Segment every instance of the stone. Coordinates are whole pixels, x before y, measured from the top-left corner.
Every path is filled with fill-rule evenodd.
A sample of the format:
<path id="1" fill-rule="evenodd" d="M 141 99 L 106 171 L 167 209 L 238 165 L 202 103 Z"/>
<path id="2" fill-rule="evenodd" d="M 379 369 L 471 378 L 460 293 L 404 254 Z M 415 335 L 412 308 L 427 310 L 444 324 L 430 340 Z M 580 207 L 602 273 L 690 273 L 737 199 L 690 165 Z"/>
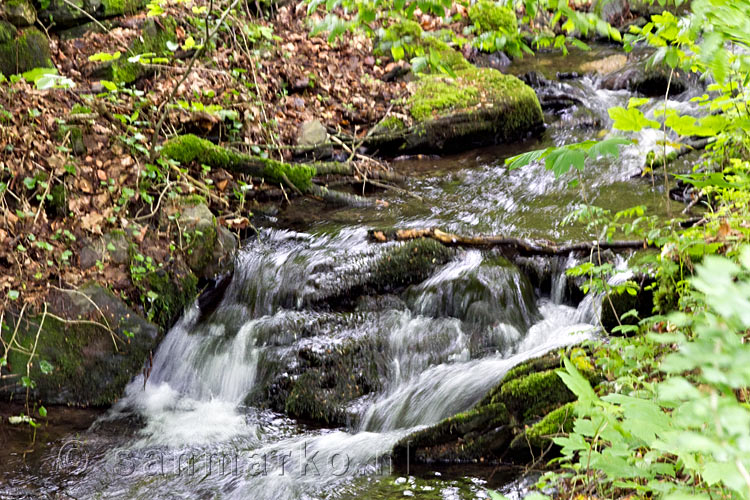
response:
<path id="1" fill-rule="evenodd" d="M 42 67 L 52 67 L 48 38 L 36 28 L 26 28 L 16 33 L 14 38 L 10 39 L 7 31 L 10 24 L 0 22 L 0 40 L 6 39 L 5 43 L 0 43 L 0 74 L 9 75 L 23 73 L 32 69 Z"/>
<path id="2" fill-rule="evenodd" d="M 218 225 L 214 216 L 205 203 L 198 203 L 183 206 L 180 218 L 180 226 L 184 236 L 187 241 L 186 256 L 187 263 L 190 268 L 198 277 L 207 279 L 213 277 L 230 264 L 231 258 L 238 246 L 238 241 L 235 235 L 222 226 Z"/>
<path id="3" fill-rule="evenodd" d="M 33 317 L 25 317 L 19 326 L 17 340 L 20 344 L 29 348 L 36 342 L 37 359 L 32 364 L 30 378 L 36 383 L 31 396 L 40 399 L 46 404 L 65 404 L 83 406 L 107 406 L 119 398 L 128 382 L 141 371 L 149 353 L 155 348 L 160 337 L 159 328 L 138 315 L 107 289 L 92 283 L 75 290 L 54 292 L 49 299 L 50 312 L 64 320 L 41 314 Z M 27 356 L 18 351 L 11 351 L 8 360 L 8 369 L 12 374 L 26 375 Z M 0 391 L 5 396 L 26 394 L 18 376 L 15 383 L 4 385 Z M 75 323 L 79 320 L 100 323 Z M 42 374 L 41 366 L 50 372 Z"/>
<path id="4" fill-rule="evenodd" d="M 18 27 L 32 26 L 36 20 L 36 11 L 32 5 L 26 0 L 4 0 L 0 7 L 0 19 L 3 19 Z"/>
<path id="5" fill-rule="evenodd" d="M 57 27 L 68 27 L 90 21 L 90 16 L 96 18 L 99 10 L 102 5 L 102 0 L 50 0 L 49 4 L 46 8 L 39 11 L 39 18 L 44 21 L 53 21 Z"/>
<path id="6" fill-rule="evenodd" d="M 102 244 L 104 252 L 114 264 L 121 265 L 128 264 L 130 261 L 130 257 L 129 248 L 130 244 L 123 231 L 113 231 L 106 234 L 102 239 Z"/>
<path id="7" fill-rule="evenodd" d="M 328 134 L 324 125 L 318 120 L 311 120 L 303 123 L 299 127 L 297 144 L 301 146 L 314 146 L 322 144 L 326 142 L 328 138 Z"/>
<path id="8" fill-rule="evenodd" d="M 382 130 L 372 134 L 366 139 L 365 144 L 368 149 L 379 150 L 380 154 L 449 151 L 463 150 L 485 145 L 506 143 L 543 129 L 543 117 L 541 107 L 534 90 L 515 77 L 490 68 L 470 68 L 456 70 L 456 79 L 437 74 L 422 75 L 411 85 L 412 95 L 407 104 L 412 123 L 399 130 Z"/>

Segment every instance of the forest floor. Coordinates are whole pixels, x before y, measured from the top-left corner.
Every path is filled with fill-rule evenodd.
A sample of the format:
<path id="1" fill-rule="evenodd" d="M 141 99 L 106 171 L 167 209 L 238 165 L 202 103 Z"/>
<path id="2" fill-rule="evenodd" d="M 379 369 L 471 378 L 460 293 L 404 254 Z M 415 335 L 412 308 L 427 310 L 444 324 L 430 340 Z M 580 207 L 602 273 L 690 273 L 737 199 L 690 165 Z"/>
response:
<path id="1" fill-rule="evenodd" d="M 195 194 L 203 196 L 220 223 L 233 231 L 245 230 L 258 200 L 279 200 L 279 186 L 253 184 L 249 178 L 223 170 L 150 163 L 148 154 L 154 126 L 165 108 L 167 113 L 160 139 L 178 132 L 194 132 L 249 152 L 289 160 L 302 123 L 318 119 L 330 132 L 358 137 L 388 114 L 400 114 L 409 91 L 407 81 L 382 81 L 391 60 L 374 57 L 371 38 L 348 33 L 333 45 L 321 36 L 310 37 L 310 19 L 303 7 L 280 6 L 270 21 L 251 17 L 228 17 L 229 24 L 244 27 L 219 32 L 213 47 L 199 60 L 181 83 L 194 49 L 178 50 L 166 61 L 143 65 L 143 74 L 130 86 L 111 93 L 102 85 L 96 53 L 126 53 L 148 19 L 145 13 L 116 19 L 108 32 L 89 32 L 70 41 L 51 33 L 51 58 L 59 73 L 73 82 L 72 88 L 38 90 L 33 83 L 16 77 L 0 86 L 0 311 L 15 302 L 39 309 L 52 288 L 75 288 L 89 281 L 103 282 L 133 305 L 140 303 L 131 279 L 132 258 L 112 256 L 125 251 L 163 262 L 169 260 L 178 236 L 160 209 L 173 197 Z M 178 19 L 175 43 L 187 48 L 200 35 L 180 4 L 169 7 L 157 24 L 168 18 Z M 127 232 L 136 248 L 113 248 L 107 237 L 115 231 Z M 89 250 L 103 240 L 109 251 L 98 256 Z M 172 89 L 180 82 L 179 88 L 169 102 Z"/>

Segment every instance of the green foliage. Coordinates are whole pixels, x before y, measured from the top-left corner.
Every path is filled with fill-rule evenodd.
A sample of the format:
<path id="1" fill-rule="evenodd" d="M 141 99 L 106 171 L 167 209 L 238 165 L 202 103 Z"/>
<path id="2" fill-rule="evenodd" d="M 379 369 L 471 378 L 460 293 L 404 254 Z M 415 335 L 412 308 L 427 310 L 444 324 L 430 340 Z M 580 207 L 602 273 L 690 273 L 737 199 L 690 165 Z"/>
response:
<path id="1" fill-rule="evenodd" d="M 619 155 L 618 146 L 631 143 L 631 141 L 623 138 L 612 138 L 602 141 L 586 141 L 559 147 L 552 147 L 540 150 L 534 150 L 506 159 L 505 163 L 509 170 L 520 168 L 534 162 L 544 160 L 546 169 L 554 172 L 558 177 L 568 172 L 573 168 L 582 171 L 587 160 L 602 157 L 611 157 L 616 159 Z"/>

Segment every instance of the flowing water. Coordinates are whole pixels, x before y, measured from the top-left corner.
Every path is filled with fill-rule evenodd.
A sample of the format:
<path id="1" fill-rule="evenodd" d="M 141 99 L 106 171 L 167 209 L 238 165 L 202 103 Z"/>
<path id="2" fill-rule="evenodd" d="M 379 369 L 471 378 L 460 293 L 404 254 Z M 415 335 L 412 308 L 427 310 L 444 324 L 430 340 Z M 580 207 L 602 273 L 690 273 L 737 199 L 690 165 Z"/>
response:
<path id="1" fill-rule="evenodd" d="M 597 301 L 590 297 L 576 304 L 568 295 L 564 270 L 575 264 L 573 257 L 543 261 L 550 284 L 533 283 L 515 264 L 492 252 L 456 251 L 447 263 L 436 267 L 429 277 L 396 292 L 371 286 L 379 260 L 393 245 L 369 243 L 366 229 L 379 226 L 436 227 L 464 234 L 489 233 L 563 241 L 592 238 L 583 226 L 563 224 L 563 218 L 583 200 L 617 211 L 640 203 L 657 216 L 667 212 L 660 182 L 638 177 L 645 153 L 657 145 L 658 135 L 643 132 L 618 160 L 597 161 L 580 174 L 578 188 L 537 165 L 509 172 L 502 159 L 519 152 L 596 137 L 608 127 L 607 107 L 628 102 L 631 93 L 601 90 L 597 80 L 586 77 L 566 84 L 565 92 L 583 96 L 587 114 L 596 118 L 597 128 L 577 126 L 577 108 L 547 115 L 548 129 L 540 139 L 439 158 L 396 162 L 396 168 L 411 175 L 406 189 L 422 198 L 380 192 L 388 207 L 321 211 L 313 202 L 301 202 L 268 225 L 290 229 L 263 229 L 240 253 L 231 285 L 215 311 L 206 318 L 193 305 L 170 331 L 156 352 L 149 377 L 133 379 L 121 400 L 87 429 L 50 437 L 48 450 L 21 465 L 20 452 L 11 453 L 14 466 L 27 468 L 0 486 L 0 498 L 209 498 L 288 499 L 368 497 L 362 492 L 373 478 L 404 475 L 403 481 L 415 481 L 411 471 L 393 471 L 388 455 L 393 445 L 408 433 L 470 408 L 516 364 L 562 346 L 570 345 L 597 334 Z M 355 345 L 371 358 L 347 366 L 351 373 L 326 373 L 334 379 L 351 375 L 358 383 L 373 386 L 341 408 L 329 429 L 286 416 L 269 396 L 281 382 L 302 378 L 300 352 L 315 360 Z M 473 479 L 464 490 L 479 498 L 487 498 L 482 481 Z M 481 477 L 469 464 L 452 475 L 460 477 Z M 446 483 L 442 498 L 461 498 L 455 487 Z M 684 110 L 689 106 L 686 96 L 667 105 Z M 643 109 L 651 116 L 664 102 L 655 100 Z M 492 485 L 500 487 L 507 477 L 501 473 Z"/>

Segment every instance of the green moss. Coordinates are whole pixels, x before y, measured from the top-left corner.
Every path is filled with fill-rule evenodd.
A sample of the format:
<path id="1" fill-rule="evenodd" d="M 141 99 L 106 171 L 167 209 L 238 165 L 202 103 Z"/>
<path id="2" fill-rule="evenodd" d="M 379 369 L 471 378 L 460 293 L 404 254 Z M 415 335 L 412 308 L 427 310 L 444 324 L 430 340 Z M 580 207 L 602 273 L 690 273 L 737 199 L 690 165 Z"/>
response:
<path id="1" fill-rule="evenodd" d="M 490 31 L 503 31 L 513 34 L 518 31 L 518 26 L 516 17 L 514 12 L 508 8 L 487 0 L 479 0 L 469 8 L 468 14 L 471 20 L 477 27 L 477 33 L 481 34 Z"/>
<path id="2" fill-rule="evenodd" d="M 167 17 L 160 20 L 161 26 L 149 19 L 143 26 L 141 35 L 132 45 L 127 54 L 122 57 L 118 60 L 112 63 L 111 70 L 111 79 L 116 82 L 121 83 L 131 83 L 141 76 L 144 72 L 144 67 L 138 62 L 132 63 L 128 61 L 129 57 L 147 53 L 154 53 L 158 56 L 167 52 L 166 43 L 175 39 L 175 35 L 176 23 L 174 19 Z"/>
<path id="3" fill-rule="evenodd" d="M 53 186 L 50 191 L 50 198 L 46 206 L 48 213 L 58 217 L 63 217 L 67 215 L 67 193 L 64 184 L 58 183 Z"/>
<path id="4" fill-rule="evenodd" d="M 453 254 L 453 251 L 440 243 L 430 239 L 418 239 L 395 247 L 374 264 L 372 273 L 375 287 L 382 290 L 393 289 L 426 279 L 435 267 L 448 261 Z"/>
<path id="5" fill-rule="evenodd" d="M 108 405 L 117 400 L 125 386 L 142 368 L 149 351 L 153 348 L 158 337 L 158 329 L 133 313 L 117 298 L 104 288 L 92 284 L 81 287 L 80 292 L 86 295 L 69 295 L 72 302 L 64 301 L 63 314 L 83 314 L 70 318 L 71 322 L 62 321 L 49 315 L 23 318 L 19 325 L 17 340 L 29 352 L 36 343 L 36 354 L 31 366 L 30 378 L 34 381 L 36 394 L 46 404 Z M 17 350 L 11 350 L 9 357 L 9 368 L 13 374 L 25 375 L 28 357 Z M 88 323 L 74 323 L 77 319 L 92 320 L 111 326 L 111 330 Z M 41 361 L 46 361 L 53 368 L 50 373 L 41 373 Z"/>
<path id="6" fill-rule="evenodd" d="M 348 342 L 322 353 L 317 353 L 311 350 L 297 353 L 299 375 L 289 379 L 288 392 L 281 390 L 271 398 L 275 407 L 279 408 L 283 403 L 283 410 L 287 415 L 314 420 L 328 424 L 346 424 L 348 419 L 345 406 L 353 400 L 380 388 L 379 370 L 377 365 L 382 347 L 367 339 Z"/>
<path id="7" fill-rule="evenodd" d="M 520 416 L 520 420 L 525 421 L 544 414 L 556 406 L 573 400 L 574 396 L 565 385 L 554 369 L 540 372 L 531 373 L 503 384 L 499 395 L 510 411 Z"/>
<path id="8" fill-rule="evenodd" d="M 574 403 L 570 402 L 549 413 L 538 422 L 529 427 L 525 433 L 525 437 L 531 445 L 537 448 L 543 448 L 549 445 L 551 437 L 557 434 L 570 432 L 572 430 L 574 418 Z"/>
<path id="9" fill-rule="evenodd" d="M 0 73 L 7 75 L 25 72 L 38 67 L 52 67 L 48 40 L 40 31 L 35 28 L 27 28 L 14 40 L 0 44 Z"/>
<path id="10" fill-rule="evenodd" d="M 144 295 L 150 292 L 156 293 L 156 297 L 151 304 L 152 320 L 164 330 L 168 330 L 176 319 L 181 315 L 185 307 L 194 300 L 198 292 L 198 278 L 190 272 L 185 272 L 173 274 L 161 269 L 148 274 L 144 279 L 135 284 Z"/>
<path id="11" fill-rule="evenodd" d="M 285 183 L 284 176 L 304 193 L 310 187 L 312 178 L 315 174 L 314 167 L 303 165 L 292 165 L 270 159 L 266 159 L 236 152 L 216 145 L 206 140 L 191 134 L 176 137 L 166 142 L 163 147 L 162 154 L 183 164 L 188 164 L 195 161 L 215 167 L 241 171 L 250 165 L 260 165 L 252 174 L 274 183 Z"/>
<path id="12" fill-rule="evenodd" d="M 423 75 L 419 80 L 413 96 L 409 102 L 409 110 L 415 120 L 424 121 L 434 117 L 444 116 L 455 112 L 471 110 L 481 104 L 485 107 L 494 107 L 507 110 L 503 124 L 507 128 L 517 128 L 524 123 L 542 122 L 541 108 L 533 90 L 515 77 L 489 68 L 470 68 L 457 72 L 457 78 L 453 79 L 439 75 Z"/>
<path id="13" fill-rule="evenodd" d="M 397 131 L 404 130 L 406 127 L 403 120 L 396 116 L 392 115 L 385 118 L 379 122 L 378 127 L 390 131 Z"/>
<path id="14" fill-rule="evenodd" d="M 74 155 L 78 156 L 82 156 L 86 154 L 87 150 L 83 137 L 83 132 L 81 128 L 77 126 L 66 125 L 62 125 L 58 127 L 57 136 L 58 140 L 63 141 L 67 140 L 68 141 L 66 145 L 70 148 Z"/>
<path id="15" fill-rule="evenodd" d="M 15 38 L 16 28 L 11 24 L 5 21 L 0 20 L 0 45 L 4 44 L 11 41 Z"/>

